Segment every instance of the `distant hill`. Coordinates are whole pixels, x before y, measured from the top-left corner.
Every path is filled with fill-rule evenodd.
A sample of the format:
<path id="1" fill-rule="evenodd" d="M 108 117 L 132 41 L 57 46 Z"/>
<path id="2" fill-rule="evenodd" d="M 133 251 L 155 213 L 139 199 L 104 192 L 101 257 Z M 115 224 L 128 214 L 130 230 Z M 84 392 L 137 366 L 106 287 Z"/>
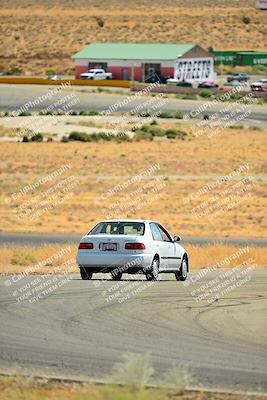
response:
<path id="1" fill-rule="evenodd" d="M 255 0 L 181 0 L 177 1 L 169 0 L 162 1 L 158 0 L 104 0 L 100 2 L 95 0 L 67 0 L 63 1 L 41 0 L 0 0 L 1 35 L 0 70 L 5 71 L 40 74 L 52 72 L 61 73 L 71 73 L 73 68 L 72 54 L 91 42 L 138 42 L 183 43 L 188 42 L 197 43 L 207 48 L 211 46 L 216 49 L 263 50 L 267 48 L 267 12 L 255 10 Z"/>
<path id="2" fill-rule="evenodd" d="M 91 7 L 93 6 L 98 7 L 111 5 L 115 5 L 119 7 L 132 5 L 135 6 L 141 6 L 162 5 L 162 0 L 153 0 L 153 4 L 150 0 L 102 0 L 100 4 L 97 0 L 23 0 L 13 0 L 12 5 L 16 8 L 23 8 L 42 7 L 49 8 L 53 7 L 60 8 L 67 8 L 78 9 Z M 233 7 L 237 8 L 242 7 L 252 7 L 256 4 L 254 0 L 175 0 L 164 0 L 164 6 L 179 7 L 214 7 L 212 6 L 221 7 Z M 10 6 L 10 0 L 0 0 L 1 8 L 5 8 Z"/>

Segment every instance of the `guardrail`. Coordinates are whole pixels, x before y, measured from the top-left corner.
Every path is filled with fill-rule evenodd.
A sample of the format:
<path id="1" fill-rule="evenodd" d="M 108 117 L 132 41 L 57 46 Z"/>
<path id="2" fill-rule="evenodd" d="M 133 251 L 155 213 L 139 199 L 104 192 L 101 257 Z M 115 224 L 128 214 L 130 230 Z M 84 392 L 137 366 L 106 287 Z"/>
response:
<path id="1" fill-rule="evenodd" d="M 58 85 L 65 84 L 85 86 L 115 87 L 130 88 L 130 81 L 122 80 L 92 80 L 72 79 L 52 80 L 40 78 L 22 77 L 0 77 L 0 83 L 9 84 L 27 84 L 50 85 Z"/>

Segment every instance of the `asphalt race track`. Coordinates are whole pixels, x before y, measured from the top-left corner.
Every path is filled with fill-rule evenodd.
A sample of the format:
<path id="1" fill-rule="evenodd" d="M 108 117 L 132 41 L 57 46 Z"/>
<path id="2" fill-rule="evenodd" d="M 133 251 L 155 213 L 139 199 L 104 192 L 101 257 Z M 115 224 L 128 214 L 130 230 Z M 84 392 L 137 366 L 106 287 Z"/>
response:
<path id="1" fill-rule="evenodd" d="M 205 273 L 201 270 L 193 270 L 186 282 L 177 282 L 172 275 L 163 274 L 158 282 L 147 282 L 143 276 L 123 276 L 123 281 L 113 282 L 108 275 L 96 275 L 92 281 L 82 281 L 78 274 L 68 275 L 28 275 L 0 276 L 0 373 L 26 373 L 31 375 L 48 376 L 104 381 L 109 379 L 112 367 L 127 353 L 150 353 L 158 377 L 174 365 L 186 366 L 192 376 L 192 386 L 231 390 L 267 392 L 267 269 L 251 269 L 245 274 L 239 271 L 223 269 Z M 53 87 L 32 85 L 0 85 L 0 110 L 12 112 L 24 104 L 48 92 Z M 48 235 L 7 233 L 1 232 L 0 245 L 28 245 L 37 246 L 55 243 L 78 242 L 81 235 Z M 74 89 L 79 101 L 72 109 L 92 109 L 103 111 L 117 102 L 122 102 L 128 95 L 85 93 Z M 203 105 L 206 101 L 196 101 L 168 99 L 162 110 L 173 112 L 179 110 L 187 113 Z M 215 240 L 230 245 L 243 246 L 247 245 L 265 247 L 267 242 L 265 238 L 218 238 Z M 249 119 L 267 124 L 266 106 L 252 106 Z M 190 243 L 204 245 L 214 242 L 215 238 L 201 238 L 193 237 L 183 239 L 183 244 Z M 141 100 L 136 99 L 120 107 L 119 112 L 130 112 Z M 50 105 L 51 101 L 47 100 L 33 109 L 38 111 Z M 222 108 L 220 104 L 211 107 L 207 113 L 214 113 Z M 53 97 L 55 102 L 70 92 L 63 92 Z"/>
<path id="2" fill-rule="evenodd" d="M 57 244 L 63 244 L 70 243 L 78 246 L 82 235 L 74 234 L 50 233 L 49 234 L 41 233 L 22 233 L 0 232 L 0 246 L 16 247 L 17 246 L 31 246 L 36 247 Z M 216 244 L 224 244 L 230 246 L 247 247 L 245 246 L 260 247 L 267 247 L 267 238 L 223 237 L 208 237 L 192 236 L 190 237 L 182 237 L 182 244 L 185 245 L 190 244 L 198 246 L 206 246 Z"/>
<path id="3" fill-rule="evenodd" d="M 136 106 L 146 102 L 149 97 L 133 97 L 130 101 L 123 104 L 123 100 L 129 99 L 129 95 L 126 91 L 125 96 L 120 94 L 99 94 L 87 92 L 85 93 L 78 90 L 85 90 L 84 87 L 75 87 L 68 91 L 60 92 L 52 97 L 52 100 L 47 99 L 31 107 L 29 111 L 39 111 L 44 109 L 53 103 L 63 98 L 70 93 L 75 93 L 77 102 L 70 108 L 74 110 L 89 109 L 93 109 L 97 111 L 106 111 L 115 104 L 122 103 L 116 111 L 123 112 L 131 112 Z M 12 112 L 18 109 L 29 102 L 33 102 L 38 98 L 45 95 L 55 88 L 55 86 L 35 85 L 0 84 L 0 110 Z M 181 111 L 185 113 L 190 113 L 207 102 L 207 100 L 192 100 L 166 99 L 166 101 L 159 110 L 171 112 Z M 250 105 L 248 119 L 258 121 L 267 122 L 266 106 L 262 105 Z M 210 106 L 205 110 L 205 114 L 212 114 L 221 110 L 222 106 L 220 102 L 218 104 Z M 55 107 L 55 109 L 61 109 L 62 106 Z"/>
<path id="4" fill-rule="evenodd" d="M 135 276 L 116 282 L 109 280 L 109 276 L 101 275 L 105 280 L 82 281 L 76 273 L 64 284 L 66 277 L 57 275 L 33 275 L 22 277 L 19 281 L 18 275 L 0 277 L 0 318 L 1 322 L 0 337 L 0 371 L 25 372 L 40 375 L 103 379 L 109 376 L 111 368 L 127 352 L 150 352 L 158 375 L 175 364 L 184 365 L 189 368 L 193 377 L 193 385 L 201 385 L 205 387 L 255 391 L 267 391 L 267 361 L 266 357 L 267 345 L 267 300 L 266 286 L 267 270 L 255 269 L 242 276 L 237 276 L 234 271 L 224 269 L 210 272 L 205 276 L 198 276 L 200 270 L 191 272 L 190 277 L 185 283 L 175 281 L 173 275 L 161 275 L 161 281 L 147 283 L 142 276 Z M 197 299 L 196 294 L 206 293 L 203 285 L 211 284 L 215 280 L 224 281 L 236 277 L 234 288 L 225 294 L 213 292 L 211 302 Z M 27 284 L 32 290 L 38 279 L 47 289 L 52 277 L 62 284 L 59 288 L 35 301 L 34 296 L 27 294 Z M 223 275 L 226 271 L 230 274 L 226 279 Z M 35 296 L 42 292 L 35 290 Z"/>

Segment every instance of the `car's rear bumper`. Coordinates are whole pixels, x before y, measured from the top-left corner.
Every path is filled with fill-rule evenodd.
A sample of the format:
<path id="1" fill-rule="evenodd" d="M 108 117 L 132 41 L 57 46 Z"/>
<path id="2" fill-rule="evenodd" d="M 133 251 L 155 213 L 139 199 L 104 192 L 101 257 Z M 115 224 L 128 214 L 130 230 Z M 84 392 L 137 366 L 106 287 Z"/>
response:
<path id="1" fill-rule="evenodd" d="M 126 273 L 137 272 L 140 270 L 144 271 L 150 268 L 153 258 L 152 254 L 137 253 L 133 254 L 115 253 L 108 252 L 107 254 L 100 253 L 88 254 L 88 252 L 82 251 L 78 251 L 76 259 L 78 266 L 86 268 L 94 272 L 108 272 L 112 271 L 117 268 L 119 268 L 121 273 L 122 272 Z"/>

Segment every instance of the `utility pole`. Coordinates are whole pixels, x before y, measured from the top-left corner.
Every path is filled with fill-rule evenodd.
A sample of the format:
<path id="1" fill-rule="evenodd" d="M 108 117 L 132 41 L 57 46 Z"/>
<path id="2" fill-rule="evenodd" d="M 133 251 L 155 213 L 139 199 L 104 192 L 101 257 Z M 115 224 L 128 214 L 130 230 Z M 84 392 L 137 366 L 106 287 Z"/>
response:
<path id="1" fill-rule="evenodd" d="M 220 66 L 221 68 L 220 67 L 221 71 L 221 75 L 223 75 L 223 57 L 221 54 L 220 59 Z"/>

